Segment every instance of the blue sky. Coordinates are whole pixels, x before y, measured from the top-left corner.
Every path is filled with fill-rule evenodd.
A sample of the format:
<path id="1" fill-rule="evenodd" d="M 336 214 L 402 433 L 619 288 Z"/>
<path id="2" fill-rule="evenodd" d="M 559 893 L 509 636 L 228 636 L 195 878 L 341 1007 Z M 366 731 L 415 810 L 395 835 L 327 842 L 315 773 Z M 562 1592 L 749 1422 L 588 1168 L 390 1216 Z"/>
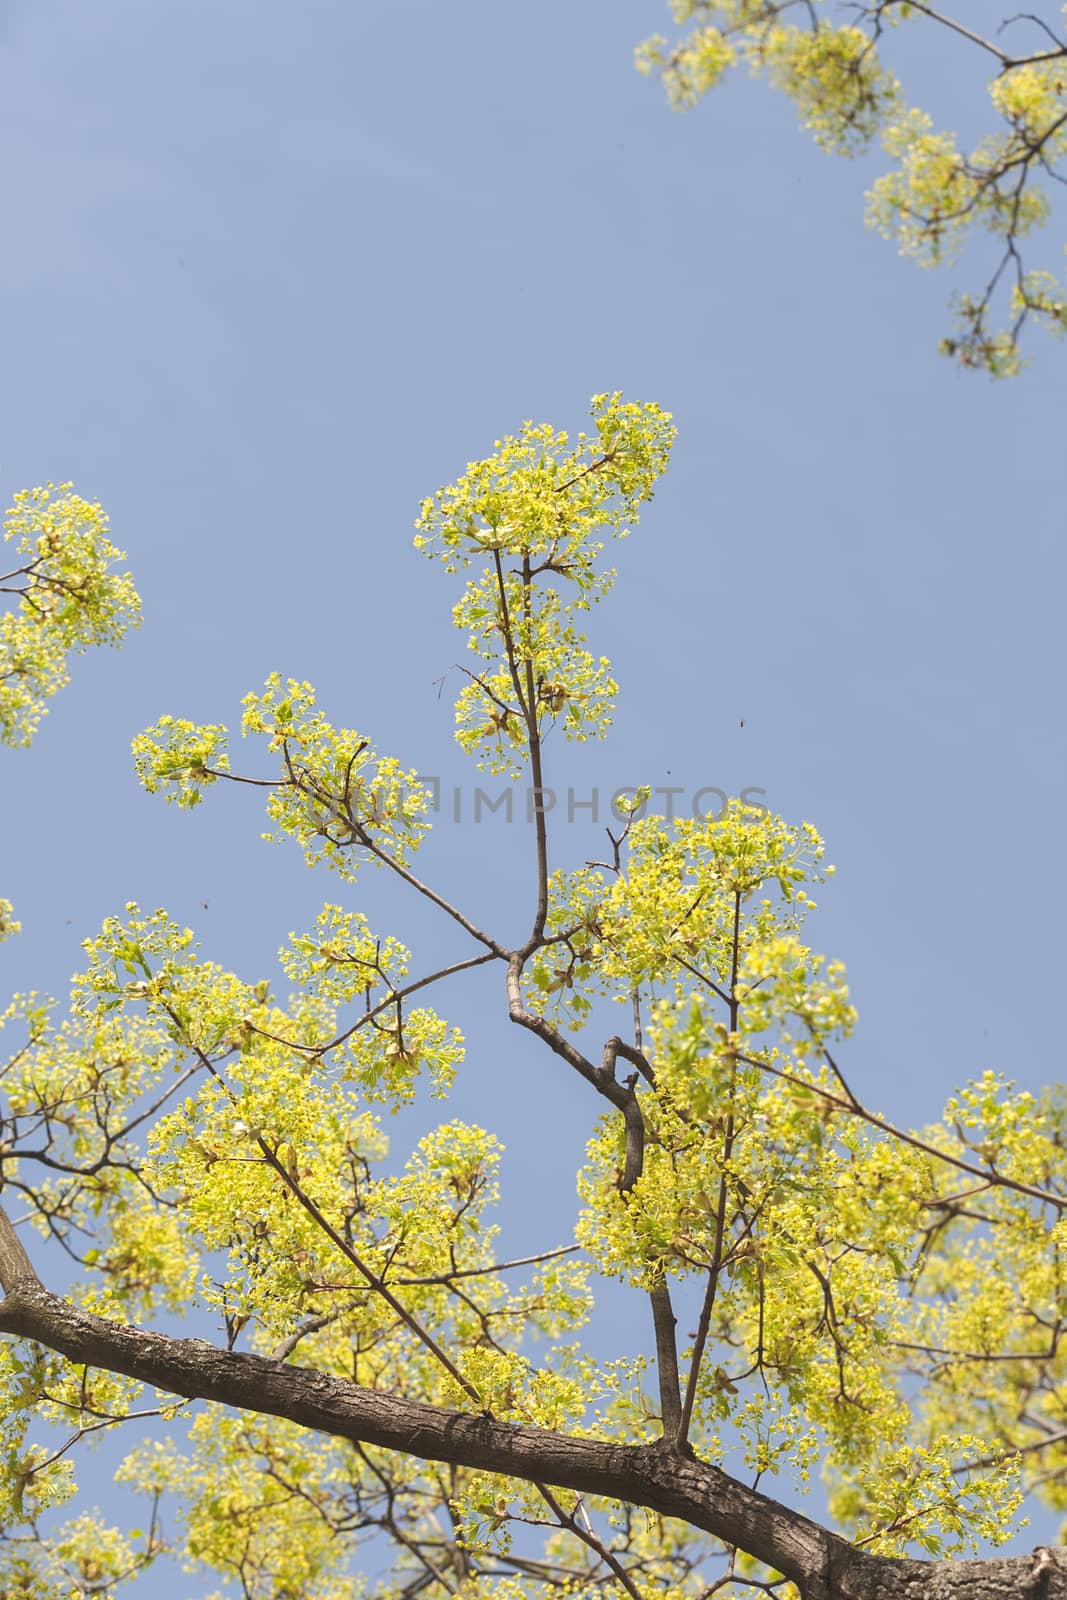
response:
<path id="1" fill-rule="evenodd" d="M 339 886 L 259 841 L 260 815 L 243 793 L 217 793 L 192 817 L 143 796 L 131 773 L 129 738 L 163 712 L 236 723 L 240 697 L 273 670 L 312 680 L 327 714 L 468 794 L 476 778 L 451 740 L 451 697 L 436 686 L 460 652 L 448 615 L 457 590 L 410 548 L 417 502 L 528 417 L 577 430 L 593 393 L 616 389 L 671 409 L 680 428 L 672 470 L 619 559 L 619 587 L 590 620 L 591 648 L 611 655 L 623 690 L 610 744 L 550 752 L 559 791 L 635 783 L 761 788 L 773 810 L 818 824 L 839 873 L 810 929 L 815 946 L 847 962 L 862 1022 L 846 1060 L 866 1100 L 915 1123 L 934 1116 L 951 1088 L 991 1067 L 1034 1087 L 1059 1075 L 1049 997 L 1062 956 L 1064 383 L 1063 349 L 1045 341 L 1022 379 L 995 386 L 936 357 L 951 279 L 917 270 L 862 227 L 862 192 L 878 161 L 832 162 L 797 131 L 789 105 L 741 76 L 684 118 L 631 65 L 634 44 L 668 22 L 656 0 L 546 0 L 534 10 L 491 3 L 218 4 L 8 3 L 0 5 L 2 493 L 52 478 L 103 502 L 144 597 L 145 625 L 124 650 L 83 659 L 29 753 L 0 752 L 4 883 L 26 931 L 0 954 L 6 987 L 63 991 L 84 937 L 131 898 L 195 926 L 211 956 L 252 978 L 274 971 L 274 952 Z M 524 1250 L 565 1238 L 574 1209 L 573 1172 L 596 1107 L 502 1023 L 503 997 L 472 976 L 444 1009 L 472 1040 L 454 1111 L 496 1129 L 507 1146 L 505 1244 Z M 527 921 L 530 833 L 501 818 L 457 825 L 442 817 L 426 871 L 505 935 Z M 903 36 L 941 119 L 969 134 L 980 101 L 981 63 Z M 359 904 L 430 959 L 459 954 L 449 932 L 369 875 Z M 595 828 L 557 823 L 553 839 L 561 865 L 601 853 Z M 1056 236 L 1036 241 L 1035 263 L 1057 264 Z"/>

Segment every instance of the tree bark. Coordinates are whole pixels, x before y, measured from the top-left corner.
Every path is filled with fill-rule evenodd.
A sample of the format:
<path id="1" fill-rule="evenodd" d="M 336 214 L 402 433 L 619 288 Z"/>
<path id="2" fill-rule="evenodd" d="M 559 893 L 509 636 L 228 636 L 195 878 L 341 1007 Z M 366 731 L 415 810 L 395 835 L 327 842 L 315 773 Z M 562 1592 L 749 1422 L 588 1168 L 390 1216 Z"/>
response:
<path id="1" fill-rule="evenodd" d="M 1040 1550 L 1029 1556 L 953 1562 L 896 1560 L 868 1555 L 799 1513 L 730 1478 L 717 1467 L 662 1444 L 622 1445 L 461 1413 L 367 1389 L 323 1373 L 250 1354 L 227 1352 L 198 1339 L 177 1339 L 108 1320 L 75 1307 L 41 1286 L 5 1214 L 0 1210 L 0 1275 L 7 1293 L 0 1307 L 0 1332 L 34 1340 L 77 1363 L 121 1373 L 185 1398 L 201 1398 L 247 1411 L 282 1417 L 315 1431 L 412 1455 L 616 1499 L 682 1520 L 744 1550 L 794 1580 L 805 1600 L 1067 1600 L 1067 1551 Z"/>

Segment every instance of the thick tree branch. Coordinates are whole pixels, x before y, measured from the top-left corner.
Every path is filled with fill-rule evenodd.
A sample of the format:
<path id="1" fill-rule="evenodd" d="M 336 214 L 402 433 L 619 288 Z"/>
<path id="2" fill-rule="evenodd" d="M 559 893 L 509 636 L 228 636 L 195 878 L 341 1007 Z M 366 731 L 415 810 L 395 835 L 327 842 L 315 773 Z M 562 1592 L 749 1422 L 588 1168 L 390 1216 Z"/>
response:
<path id="1" fill-rule="evenodd" d="M 1041 1551 L 1034 1556 L 941 1563 L 895 1560 L 865 1554 L 799 1513 L 731 1479 L 717 1467 L 659 1445 L 623 1445 L 470 1415 L 366 1389 L 327 1374 L 254 1355 L 225 1351 L 198 1339 L 177 1339 L 111 1321 L 76 1308 L 42 1287 L 9 1224 L 0 1224 L 0 1255 L 6 1298 L 0 1306 L 0 1331 L 36 1341 L 78 1363 L 123 1374 L 189 1399 L 198 1398 L 263 1415 L 281 1417 L 318 1432 L 411 1455 L 620 1500 L 679 1519 L 749 1553 L 793 1580 L 809 1600 L 1067 1600 L 1067 1552 Z"/>
<path id="2" fill-rule="evenodd" d="M 39 1285 L 39 1280 L 31 1262 L 4 1208 L 0 1207 L 0 1282 L 6 1295 L 10 1295 L 24 1279 Z"/>
<path id="3" fill-rule="evenodd" d="M 797 1512 L 733 1480 L 716 1467 L 663 1444 L 621 1445 L 457 1412 L 364 1388 L 336 1377 L 274 1359 L 223 1350 L 199 1339 L 177 1339 L 111 1321 L 77 1308 L 43 1287 L 6 1213 L 0 1207 L 0 1332 L 33 1340 L 79 1364 L 123 1374 L 188 1399 L 203 1399 L 263 1415 L 279 1416 L 312 1430 L 409 1455 L 615 1499 L 681 1520 L 747 1552 L 797 1583 L 804 1600 L 1007 1600 L 1029 1595 L 1038 1600 L 1067 1600 L 1067 1551 L 1040 1550 L 1031 1557 L 940 1563 L 901 1561 L 868 1555 Z"/>

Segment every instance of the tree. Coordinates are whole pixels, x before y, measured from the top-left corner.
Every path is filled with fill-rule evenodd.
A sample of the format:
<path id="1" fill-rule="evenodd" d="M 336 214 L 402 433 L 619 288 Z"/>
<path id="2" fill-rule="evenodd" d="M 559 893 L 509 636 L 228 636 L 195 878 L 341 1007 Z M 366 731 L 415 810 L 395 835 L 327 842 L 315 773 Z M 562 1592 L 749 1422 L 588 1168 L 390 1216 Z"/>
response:
<path id="1" fill-rule="evenodd" d="M 733 65 L 744 63 L 794 100 L 800 120 L 823 149 L 847 157 L 867 150 L 878 140 L 895 165 L 867 190 L 867 222 L 922 265 L 932 266 L 953 259 L 970 233 L 984 229 L 998 243 L 983 289 L 955 296 L 955 331 L 941 342 L 942 353 L 998 377 L 1016 374 L 1022 364 L 1021 334 L 1030 321 L 1062 334 L 1067 328 L 1067 288 L 1051 271 L 1026 267 L 1023 254 L 1031 233 L 1050 219 L 1051 201 L 1044 180 L 1063 185 L 1062 159 L 1067 151 L 1067 44 L 1050 22 L 1032 13 L 1009 16 L 992 35 L 983 33 L 971 15 L 959 20 L 920 0 L 880 0 L 843 9 L 852 16 L 844 23 L 824 0 L 760 0 L 670 0 L 676 23 L 690 29 L 673 43 L 657 33 L 636 54 L 640 71 L 661 73 L 671 104 L 680 108 L 696 105 Z M 955 134 L 937 127 L 933 116 L 907 103 L 900 81 L 882 59 L 898 26 L 947 32 L 974 66 L 993 71 L 987 88 L 996 124 L 971 153 L 959 148 Z"/>
<path id="2" fill-rule="evenodd" d="M 1008 1537 L 1025 1486 L 1059 1509 L 1067 1498 L 1067 1430 L 1062 1419 L 1067 1105 L 1061 1093 L 1034 1098 L 988 1076 L 953 1095 L 940 1122 L 918 1133 L 896 1127 L 862 1101 L 837 1058 L 854 1020 L 842 966 L 811 953 L 803 927 L 830 869 L 817 832 L 743 804 L 670 822 L 647 814 L 647 790 L 623 800 L 604 860 L 560 870 L 550 849 L 545 734 L 581 740 L 606 732 L 615 689 L 607 659 L 591 654 L 579 624 L 612 585 L 602 540 L 626 533 L 666 467 L 674 429 L 668 414 L 613 394 L 595 397 L 588 435 L 528 424 L 421 506 L 416 544 L 466 585 L 453 613 L 470 651 L 456 710 L 458 743 L 484 769 L 529 781 L 533 798 L 530 930 L 516 947 L 474 921 L 412 864 L 428 833 L 428 791 L 362 733 L 328 723 L 307 683 L 275 677 L 245 699 L 242 728 L 265 758 L 247 774 L 231 770 L 224 729 L 165 717 L 133 742 L 141 782 L 187 808 L 224 783 L 263 791 L 271 828 L 347 887 L 371 864 L 438 911 L 457 939 L 448 965 L 423 971 L 402 943 L 336 902 L 280 952 L 288 999 L 200 957 L 190 930 L 130 905 L 89 941 L 65 1019 L 31 996 L 15 1000 L 4 1019 L 20 1035 L 6 1066 L 0 1254 L 3 1424 L 0 1592 L 40 1597 L 110 1594 L 165 1548 L 158 1512 L 164 1494 L 179 1501 L 186 1555 L 256 1597 L 621 1595 L 659 1600 L 714 1594 L 849 1600 L 1067 1594 L 1065 1554 L 975 1558 Z M 425 1001 L 476 969 L 498 984 L 530 1057 L 587 1085 L 592 1120 L 575 1237 L 524 1261 L 499 1261 L 494 1245 L 496 1140 L 484 1129 L 447 1120 L 386 1177 L 379 1108 L 446 1093 L 463 1055 L 462 1035 Z M 186 1430 L 132 1449 L 119 1475 L 151 1503 L 148 1531 L 120 1532 L 91 1515 L 42 1517 L 73 1495 L 72 1446 L 131 1417 L 158 1416 Z M 598 1281 L 620 1279 L 646 1318 L 654 1357 L 599 1359 L 579 1342 Z M 80 1281 L 61 1296 L 44 1287 L 10 1208 L 75 1262 Z M 836 1532 L 764 1492 L 770 1475 L 796 1495 L 821 1461 Z M 380 1539 L 391 1549 L 389 1571 L 364 1591 L 347 1567 L 354 1548 Z M 192 1304 L 218 1329 L 214 1342 L 162 1333 Z"/>

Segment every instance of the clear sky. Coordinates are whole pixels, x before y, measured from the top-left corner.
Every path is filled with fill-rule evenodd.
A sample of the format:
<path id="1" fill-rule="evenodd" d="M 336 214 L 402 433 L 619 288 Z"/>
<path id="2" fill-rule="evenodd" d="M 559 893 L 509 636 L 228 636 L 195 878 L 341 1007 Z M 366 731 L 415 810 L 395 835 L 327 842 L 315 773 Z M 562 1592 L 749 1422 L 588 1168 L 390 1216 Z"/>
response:
<path id="1" fill-rule="evenodd" d="M 1063 903 L 1064 348 L 1044 340 L 1024 377 L 998 387 L 937 357 L 951 280 L 907 264 L 861 225 L 863 189 L 878 163 L 831 161 L 796 130 L 789 105 L 742 76 L 683 118 L 631 67 L 634 44 L 669 21 L 657 0 L 545 0 L 533 9 L 484 0 L 311 0 L 300 6 L 5 0 L 0 6 L 0 347 L 3 357 L 0 493 L 52 478 L 103 502 L 144 597 L 145 625 L 124 650 L 83 659 L 29 752 L 0 752 L 4 881 L 26 931 L 0 954 L 4 987 L 63 991 L 84 937 L 131 898 L 195 926 L 211 956 L 251 978 L 275 972 L 274 953 L 340 886 L 259 840 L 261 817 L 244 792 L 214 793 L 191 817 L 140 793 L 129 760 L 129 738 L 163 713 L 237 723 L 239 698 L 274 670 L 313 681 L 328 715 L 466 795 L 465 821 L 442 818 L 425 870 L 505 937 L 526 923 L 532 838 L 520 823 L 468 820 L 475 776 L 451 740 L 452 586 L 410 548 L 418 502 L 528 417 L 577 430 L 593 393 L 616 389 L 671 409 L 680 428 L 673 469 L 619 558 L 618 590 L 590 619 L 591 648 L 611 655 L 622 687 L 617 732 L 607 746 L 551 749 L 548 782 L 586 794 L 636 783 L 763 790 L 766 805 L 820 827 L 839 873 L 810 929 L 814 944 L 848 963 L 862 1022 L 845 1059 L 864 1098 L 899 1117 L 922 1122 L 963 1079 L 994 1067 L 1033 1087 L 1057 1076 Z M 523 1250 L 566 1240 L 575 1208 L 573 1173 L 597 1107 L 503 1023 L 503 996 L 473 977 L 442 1008 L 472 1042 L 453 1110 L 495 1129 L 507 1144 L 505 1246 Z M 969 134 L 982 68 L 925 35 L 909 44 L 940 117 Z M 359 905 L 426 955 L 464 956 L 446 930 L 369 876 Z M 558 864 L 601 853 L 585 813 L 553 829 Z M 397 1150 L 432 1116 L 432 1107 L 396 1125 Z M 1055 235 L 1034 252 L 1055 267 Z"/>

